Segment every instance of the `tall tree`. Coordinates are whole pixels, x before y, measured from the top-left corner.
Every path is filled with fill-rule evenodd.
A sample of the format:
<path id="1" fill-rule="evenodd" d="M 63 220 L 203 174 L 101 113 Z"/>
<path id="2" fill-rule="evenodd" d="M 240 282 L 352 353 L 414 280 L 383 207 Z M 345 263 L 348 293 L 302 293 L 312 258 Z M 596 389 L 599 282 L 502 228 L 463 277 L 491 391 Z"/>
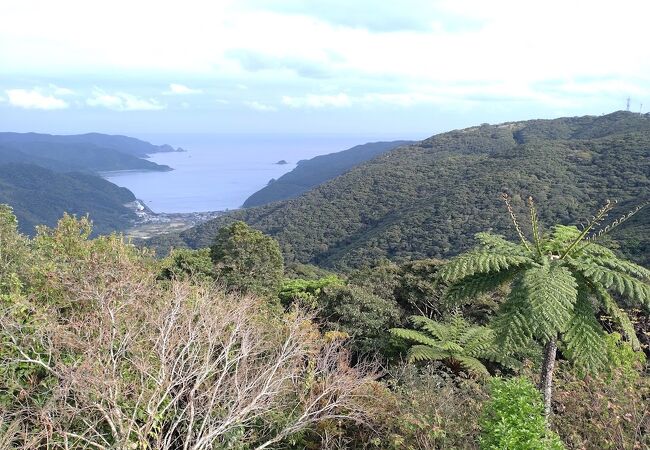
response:
<path id="1" fill-rule="evenodd" d="M 239 221 L 220 229 L 211 248 L 211 258 L 215 265 L 215 274 L 218 280 L 224 283 L 227 287 L 266 296 L 272 296 L 278 293 L 283 278 L 284 268 L 283 258 L 278 243 L 272 238 L 250 227 L 243 222 Z"/>
<path id="2" fill-rule="evenodd" d="M 608 201 L 582 230 L 572 226 L 555 225 L 547 234 L 541 232 L 533 200 L 529 199 L 530 216 L 533 240 L 526 240 L 507 197 L 503 196 L 520 239 L 520 243 L 512 243 L 499 236 L 486 233 L 477 233 L 479 246 L 453 259 L 440 271 L 440 278 L 449 285 L 446 297 L 454 302 L 461 303 L 506 284 L 510 284 L 510 292 L 500 307 L 492 325 L 505 352 L 524 347 L 534 340 L 545 346 L 539 386 L 543 394 L 546 416 L 551 412 L 552 380 L 558 345 L 564 355 L 584 371 L 596 372 L 607 363 L 604 338 L 605 332 L 597 319 L 600 312 L 612 317 L 635 348 L 639 349 L 639 342 L 629 318 L 617 302 L 617 298 L 626 299 L 631 303 L 650 309 L 650 270 L 620 258 L 612 251 L 596 242 L 604 234 L 628 218 L 639 209 L 619 219 L 609 226 L 596 230 L 613 206 Z"/>

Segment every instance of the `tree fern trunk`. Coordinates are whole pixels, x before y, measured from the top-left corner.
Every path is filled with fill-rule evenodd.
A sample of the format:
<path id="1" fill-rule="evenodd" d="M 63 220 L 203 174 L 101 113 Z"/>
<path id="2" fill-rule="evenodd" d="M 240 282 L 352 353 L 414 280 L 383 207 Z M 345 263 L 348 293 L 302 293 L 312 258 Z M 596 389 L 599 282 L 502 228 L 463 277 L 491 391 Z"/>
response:
<path id="1" fill-rule="evenodd" d="M 539 388 L 543 395 L 544 405 L 544 412 L 547 422 L 551 412 L 552 388 L 552 380 L 556 357 L 557 348 L 556 339 L 551 339 L 546 345 L 544 349 L 544 358 L 542 366 Z"/>

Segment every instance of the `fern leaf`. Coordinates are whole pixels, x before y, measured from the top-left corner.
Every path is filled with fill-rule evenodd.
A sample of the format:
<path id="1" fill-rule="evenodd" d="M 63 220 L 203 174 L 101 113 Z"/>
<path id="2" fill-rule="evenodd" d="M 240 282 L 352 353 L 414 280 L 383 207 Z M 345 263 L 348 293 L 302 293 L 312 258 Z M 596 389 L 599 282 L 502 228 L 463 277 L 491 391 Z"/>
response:
<path id="1" fill-rule="evenodd" d="M 469 300 L 477 297 L 482 294 L 494 291 L 511 280 L 516 275 L 517 271 L 516 269 L 512 271 L 503 271 L 495 273 L 478 274 L 465 278 L 461 281 L 451 285 L 446 291 L 444 299 L 452 304 L 459 305 L 463 304 L 465 300 Z"/>
<path id="2" fill-rule="evenodd" d="M 529 269 L 523 273 L 521 286 L 524 290 L 527 300 L 530 305 L 530 319 L 534 327 L 534 335 L 544 341 L 555 338 L 557 334 L 565 331 L 570 321 L 578 293 L 576 281 L 569 270 L 565 267 L 555 264 L 546 264 L 546 265 Z"/>
<path id="3" fill-rule="evenodd" d="M 412 341 L 428 346 L 439 349 L 440 342 L 427 336 L 424 334 L 416 330 L 399 328 L 394 328 L 389 330 L 391 334 L 392 334 L 403 339 Z"/>
<path id="4" fill-rule="evenodd" d="M 522 286 L 522 281 L 523 275 L 520 275 L 515 278 L 511 291 L 506 300 L 501 306 L 492 324 L 492 326 L 496 334 L 496 342 L 507 352 L 520 348 L 526 347 L 532 338 L 534 329 L 531 319 L 530 305 L 528 303 L 525 290 Z"/>
<path id="5" fill-rule="evenodd" d="M 629 341 L 635 351 L 639 351 L 641 349 L 641 345 L 636 335 L 636 331 L 629 317 L 616 303 L 609 293 L 603 287 L 595 287 L 594 292 L 602 307 L 602 308 L 613 321 L 618 325 L 628 341 Z"/>
<path id="6" fill-rule="evenodd" d="M 468 372 L 472 374 L 477 375 L 481 377 L 489 377 L 490 375 L 485 365 L 475 358 L 467 356 L 455 356 L 454 359 Z"/>
<path id="7" fill-rule="evenodd" d="M 442 267 L 439 273 L 440 279 L 447 283 L 452 284 L 476 274 L 496 273 L 508 269 L 524 265 L 533 263 L 532 259 L 524 256 L 498 254 L 482 251 L 472 251 L 453 258 L 449 263 Z"/>
<path id="8" fill-rule="evenodd" d="M 450 332 L 450 327 L 443 323 L 434 321 L 424 316 L 416 316 L 418 315 L 409 317 L 409 319 L 413 324 L 429 333 L 433 336 L 441 341 L 447 341 L 451 339 Z"/>
<path id="9" fill-rule="evenodd" d="M 577 259 L 567 261 L 572 267 L 595 285 L 600 285 L 606 289 L 612 290 L 629 299 L 650 308 L 650 284 L 646 283 L 631 276 L 626 273 L 622 273 L 600 265 L 592 261 L 586 261 Z"/>
<path id="10" fill-rule="evenodd" d="M 448 353 L 435 349 L 426 345 L 413 345 L 409 350 L 408 355 L 408 359 L 410 362 L 431 361 L 443 360 L 449 357 Z"/>
<path id="11" fill-rule="evenodd" d="M 562 339 L 563 347 L 563 353 L 578 367 L 583 371 L 587 373 L 596 373 L 606 365 L 607 361 L 603 330 L 595 317 L 595 312 L 587 296 L 587 292 L 581 290 L 581 294 L 578 298 L 574 309 L 574 313 L 568 328 L 564 334 Z"/>
<path id="12" fill-rule="evenodd" d="M 465 355 L 476 357 L 480 357 L 494 347 L 495 343 L 495 336 L 493 330 L 486 327 L 480 327 L 472 327 L 463 332 L 463 333 L 459 338 L 459 344 L 463 347 Z"/>
<path id="13" fill-rule="evenodd" d="M 504 255 L 516 255 L 525 257 L 529 257 L 531 256 L 530 252 L 526 248 L 519 244 L 512 243 L 501 236 L 485 232 L 480 232 L 475 235 L 475 237 L 479 242 L 480 246 L 487 252 L 503 254 Z"/>
<path id="14" fill-rule="evenodd" d="M 496 349 L 492 349 L 492 350 L 484 352 L 482 358 L 489 361 L 495 362 L 507 368 L 514 369 L 519 369 L 523 367 L 523 365 L 520 361 L 513 357 L 506 354 L 502 351 Z"/>

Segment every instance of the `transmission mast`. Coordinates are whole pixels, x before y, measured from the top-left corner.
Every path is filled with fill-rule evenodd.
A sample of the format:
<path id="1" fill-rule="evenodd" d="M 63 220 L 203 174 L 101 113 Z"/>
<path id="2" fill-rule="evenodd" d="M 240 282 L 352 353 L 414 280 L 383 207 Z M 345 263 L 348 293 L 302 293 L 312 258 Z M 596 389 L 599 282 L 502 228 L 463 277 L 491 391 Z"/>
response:
<path id="1" fill-rule="evenodd" d="M 628 111 L 630 111 L 630 101 L 631 101 L 630 97 L 627 98 L 627 102 L 626 111 L 630 112 Z"/>

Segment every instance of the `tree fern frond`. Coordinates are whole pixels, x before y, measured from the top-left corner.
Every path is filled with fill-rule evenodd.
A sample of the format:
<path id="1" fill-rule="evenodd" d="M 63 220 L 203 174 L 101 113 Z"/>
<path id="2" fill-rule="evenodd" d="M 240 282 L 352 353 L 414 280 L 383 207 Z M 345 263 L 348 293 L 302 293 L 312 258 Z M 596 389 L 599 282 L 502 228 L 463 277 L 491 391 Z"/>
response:
<path id="1" fill-rule="evenodd" d="M 489 377 L 490 375 L 485 365 L 475 358 L 467 356 L 455 356 L 454 359 L 468 372 L 472 374 L 477 375 L 481 377 Z"/>
<path id="2" fill-rule="evenodd" d="M 573 259 L 568 262 L 572 267 L 595 285 L 601 285 L 606 289 L 612 290 L 632 300 L 641 304 L 650 309 L 650 284 L 635 278 L 626 273 L 622 273 L 600 265 L 592 261 L 587 261 L 579 259 Z"/>
<path id="3" fill-rule="evenodd" d="M 624 273 L 642 280 L 650 281 L 650 270 L 644 267 L 628 261 L 615 258 L 604 258 L 599 260 L 594 260 L 594 262 L 608 269 Z"/>
<path id="4" fill-rule="evenodd" d="M 486 351 L 483 358 L 489 361 L 495 362 L 507 368 L 514 369 L 519 369 L 523 367 L 522 362 L 515 358 L 507 354 L 502 351 L 491 349 L 493 350 Z"/>
<path id="5" fill-rule="evenodd" d="M 509 282 L 518 273 L 517 269 L 509 271 L 503 271 L 495 273 L 478 274 L 465 278 L 460 282 L 451 285 L 446 291 L 444 296 L 444 300 L 455 305 L 461 305 L 465 300 L 469 300 L 477 297 L 482 294 L 491 292 L 496 290 L 500 287 Z"/>
<path id="6" fill-rule="evenodd" d="M 408 354 L 408 358 L 409 362 L 434 361 L 443 360 L 449 357 L 448 353 L 441 351 L 425 345 L 413 345 L 409 350 Z"/>
<path id="7" fill-rule="evenodd" d="M 434 321 L 428 317 L 417 315 L 409 317 L 409 321 L 418 327 L 426 331 L 434 337 L 442 341 L 446 341 L 451 339 L 450 333 L 451 331 L 449 326 L 444 323 Z"/>
<path id="8" fill-rule="evenodd" d="M 520 266 L 534 264 L 533 260 L 525 256 L 496 254 L 478 250 L 474 250 L 461 255 L 454 258 L 440 269 L 439 275 L 441 280 L 447 283 L 452 284 L 476 274 L 494 273 Z"/>
<path id="9" fill-rule="evenodd" d="M 628 341 L 636 352 L 641 349 L 641 345 L 636 334 L 636 331 L 628 315 L 619 307 L 611 296 L 604 288 L 598 286 L 593 288 L 594 293 L 602 308 L 611 319 L 618 325 Z"/>
<path id="10" fill-rule="evenodd" d="M 494 347 L 495 341 L 495 336 L 494 331 L 486 327 L 471 327 L 463 332 L 459 337 L 459 343 L 463 348 L 466 355 L 470 356 L 479 357 Z"/>
<path id="11" fill-rule="evenodd" d="M 575 279 L 567 268 L 556 264 L 548 264 L 543 266 L 530 268 L 523 273 L 521 286 L 530 306 L 530 320 L 534 327 L 534 335 L 546 342 L 556 337 L 558 333 L 565 331 L 571 318 L 577 296 L 577 284 Z"/>
<path id="12" fill-rule="evenodd" d="M 564 334 L 562 341 L 564 354 L 578 367 L 586 373 L 596 373 L 606 365 L 607 361 L 604 337 L 604 333 L 601 326 L 595 318 L 595 312 L 587 296 L 587 291 L 581 291 L 574 309 L 574 313 L 567 330 Z"/>
<path id="13" fill-rule="evenodd" d="M 533 325 L 531 322 L 531 314 L 525 291 L 522 287 L 522 280 L 523 276 L 519 275 L 515 279 L 510 293 L 502 304 L 495 318 L 492 323 L 492 327 L 496 335 L 496 342 L 507 352 L 528 346 L 533 336 Z"/>
<path id="14" fill-rule="evenodd" d="M 503 236 L 485 232 L 480 232 L 474 235 L 483 250 L 506 255 L 517 255 L 527 257 L 531 256 L 530 252 L 524 247 L 522 245 L 513 243 L 507 240 Z"/>
<path id="15" fill-rule="evenodd" d="M 456 342 L 448 341 L 447 342 L 443 342 L 439 344 L 438 348 L 447 352 L 455 354 L 464 353 L 464 348 Z"/>
<path id="16" fill-rule="evenodd" d="M 399 328 L 394 328 L 389 330 L 391 334 L 400 338 L 412 341 L 417 342 L 424 345 L 440 349 L 440 342 L 427 336 L 424 334 L 416 330 Z"/>

